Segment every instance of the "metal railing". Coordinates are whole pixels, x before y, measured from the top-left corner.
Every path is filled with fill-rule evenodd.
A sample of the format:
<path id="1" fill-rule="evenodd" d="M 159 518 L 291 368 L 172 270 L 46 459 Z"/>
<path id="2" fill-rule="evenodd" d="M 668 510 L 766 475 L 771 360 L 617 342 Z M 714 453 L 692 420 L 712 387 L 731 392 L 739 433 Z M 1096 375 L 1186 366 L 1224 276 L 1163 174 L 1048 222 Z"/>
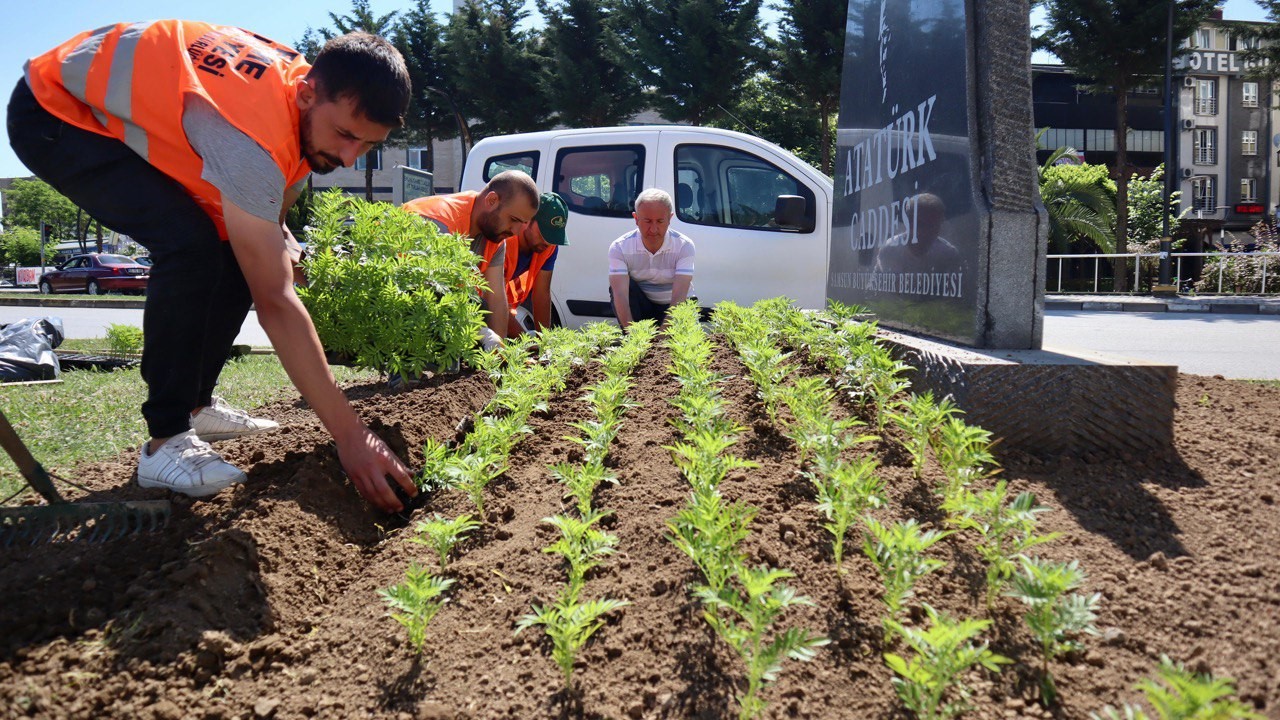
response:
<path id="1" fill-rule="evenodd" d="M 1211 146 L 1204 146 L 1202 147 L 1195 147 L 1193 155 L 1193 164 L 1200 165 L 1211 165 L 1216 164 L 1216 149 Z"/>
<path id="2" fill-rule="evenodd" d="M 1046 287 L 1046 291 L 1062 293 L 1063 277 L 1063 268 L 1068 260 L 1093 260 L 1092 290 L 1071 292 L 1099 292 L 1100 271 L 1103 259 L 1124 258 L 1133 260 L 1133 288 L 1140 288 L 1143 269 L 1141 259 L 1146 258 L 1160 260 L 1161 253 L 1088 254 L 1050 254 L 1046 256 L 1048 261 L 1057 260 L 1056 279 L 1056 290 Z M 1280 292 L 1280 283 L 1269 277 L 1269 264 L 1272 258 L 1280 258 L 1280 252 L 1209 252 L 1205 253 L 1177 252 L 1169 252 L 1170 259 L 1175 261 L 1173 268 L 1174 274 L 1172 282 L 1175 286 L 1181 288 L 1184 281 L 1193 279 L 1183 276 L 1183 258 L 1214 258 L 1237 257 L 1261 258 L 1261 294 L 1268 294 L 1269 278 L 1272 292 Z M 1222 293 L 1226 263 L 1218 264 L 1217 274 L 1216 293 Z"/>
<path id="3" fill-rule="evenodd" d="M 1197 115 L 1217 115 L 1217 102 L 1216 98 L 1196 98 L 1194 113 Z"/>

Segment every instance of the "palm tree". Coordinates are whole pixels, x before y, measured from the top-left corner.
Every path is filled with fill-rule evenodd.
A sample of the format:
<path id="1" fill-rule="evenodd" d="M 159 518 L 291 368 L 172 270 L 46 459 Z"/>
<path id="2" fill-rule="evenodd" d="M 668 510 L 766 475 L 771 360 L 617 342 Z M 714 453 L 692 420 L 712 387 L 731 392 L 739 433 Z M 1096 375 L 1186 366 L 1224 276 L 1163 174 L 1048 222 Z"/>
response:
<path id="1" fill-rule="evenodd" d="M 1115 252 L 1115 200 L 1097 183 L 1076 177 L 1056 175 L 1052 176 L 1048 172 L 1071 148 L 1062 147 L 1054 151 L 1038 169 L 1038 175 L 1041 197 L 1048 214 L 1050 247 L 1056 253 L 1066 253 L 1072 241 L 1080 237 L 1093 241 L 1103 253 Z"/>

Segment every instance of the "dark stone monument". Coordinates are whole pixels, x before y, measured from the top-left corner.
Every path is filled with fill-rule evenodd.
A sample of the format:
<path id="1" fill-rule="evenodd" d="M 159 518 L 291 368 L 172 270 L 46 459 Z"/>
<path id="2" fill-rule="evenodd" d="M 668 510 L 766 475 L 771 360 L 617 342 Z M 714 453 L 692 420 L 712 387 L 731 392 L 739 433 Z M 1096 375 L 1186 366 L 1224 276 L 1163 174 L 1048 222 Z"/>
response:
<path id="1" fill-rule="evenodd" d="M 1045 215 L 1036 198 L 1030 83 L 1030 28 L 1026 2 L 967 0 L 850 0 L 841 93 L 828 297 L 868 307 L 888 325 L 977 347 L 1038 348 L 1042 331 Z"/>
<path id="2" fill-rule="evenodd" d="M 884 339 L 915 367 L 914 388 L 953 396 L 971 420 L 1003 438 L 1007 447 L 1058 452 L 1101 447 L 1132 449 L 1169 444 L 1176 368 L 1042 352 L 1047 216 L 1038 198 L 1031 102 L 1029 9 L 1027 0 L 850 0 L 847 16 L 827 294 L 832 299 L 869 308 L 882 325 L 905 333 L 885 333 Z"/>

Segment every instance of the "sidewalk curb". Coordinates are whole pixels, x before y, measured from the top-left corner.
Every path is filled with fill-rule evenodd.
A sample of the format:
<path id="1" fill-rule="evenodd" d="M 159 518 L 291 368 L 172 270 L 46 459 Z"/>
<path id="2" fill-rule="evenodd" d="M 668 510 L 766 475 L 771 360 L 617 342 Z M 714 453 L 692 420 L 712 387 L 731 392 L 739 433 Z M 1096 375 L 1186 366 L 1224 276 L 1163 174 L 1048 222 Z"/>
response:
<path id="1" fill-rule="evenodd" d="M 0 306 L 25 306 L 48 307 L 125 309 L 143 309 L 145 305 L 145 299 L 131 300 L 98 300 L 86 298 L 62 298 L 34 295 L 29 298 L 20 298 L 6 297 L 0 298 Z"/>

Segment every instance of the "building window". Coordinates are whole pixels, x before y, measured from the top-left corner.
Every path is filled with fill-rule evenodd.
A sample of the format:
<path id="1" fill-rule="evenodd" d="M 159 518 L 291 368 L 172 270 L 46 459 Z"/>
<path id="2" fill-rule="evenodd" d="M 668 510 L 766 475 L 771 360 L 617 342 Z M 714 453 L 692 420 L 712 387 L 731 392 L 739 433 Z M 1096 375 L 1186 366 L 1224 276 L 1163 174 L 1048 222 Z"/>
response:
<path id="1" fill-rule="evenodd" d="M 427 147 L 415 147 L 408 149 L 407 158 L 407 165 L 412 168 L 417 169 L 426 169 L 427 165 L 428 151 Z"/>
<path id="2" fill-rule="evenodd" d="M 1242 103 L 1243 107 L 1258 107 L 1258 82 L 1242 82 Z"/>
<path id="3" fill-rule="evenodd" d="M 1079 150 L 1084 148 L 1084 130 L 1077 128 L 1047 128 L 1041 138 L 1040 143 L 1042 149 L 1056 150 L 1061 147 L 1071 147 Z"/>
<path id="4" fill-rule="evenodd" d="M 1199 128 L 1194 131 L 1193 144 L 1193 163 L 1199 165 L 1211 165 L 1216 163 L 1216 129 L 1208 128 Z"/>
<path id="5" fill-rule="evenodd" d="M 1194 33 L 1192 47 L 1200 49 L 1214 49 L 1214 31 L 1210 28 L 1200 28 Z"/>
<path id="6" fill-rule="evenodd" d="M 1233 51 L 1241 51 L 1260 48 L 1260 39 L 1254 35 L 1236 35 L 1234 34 L 1229 37 L 1228 50 Z"/>
<path id="7" fill-rule="evenodd" d="M 382 160 L 382 149 L 377 149 L 359 157 L 354 164 L 354 169 L 358 171 L 362 171 L 366 170 L 370 163 L 370 158 L 372 158 L 372 169 L 376 171 L 381 170 Z"/>
<path id="8" fill-rule="evenodd" d="M 1241 140 L 1241 153 L 1244 155 L 1257 155 L 1257 139 L 1258 135 L 1257 131 L 1250 130 L 1242 131 Z"/>
<path id="9" fill-rule="evenodd" d="M 1114 130 L 1093 129 L 1086 130 L 1086 150 L 1093 152 L 1115 152 L 1115 134 Z"/>
<path id="10" fill-rule="evenodd" d="M 1214 213 L 1217 209 L 1216 197 L 1215 176 L 1197 176 L 1192 179 L 1192 209 L 1198 213 Z"/>
<path id="11" fill-rule="evenodd" d="M 1198 115 L 1217 115 L 1217 110 L 1216 93 L 1217 83 L 1215 79 L 1197 79 L 1196 83 L 1195 100 L 1195 107 L 1194 112 Z"/>
<path id="12" fill-rule="evenodd" d="M 1164 151 L 1164 132 L 1156 130 L 1134 130 L 1130 129 L 1127 133 L 1127 149 L 1134 152 L 1147 152 L 1156 153 Z"/>
<path id="13" fill-rule="evenodd" d="M 1256 179 L 1252 178 L 1242 178 L 1240 181 L 1240 202 L 1245 203 L 1252 202 L 1256 202 Z"/>

